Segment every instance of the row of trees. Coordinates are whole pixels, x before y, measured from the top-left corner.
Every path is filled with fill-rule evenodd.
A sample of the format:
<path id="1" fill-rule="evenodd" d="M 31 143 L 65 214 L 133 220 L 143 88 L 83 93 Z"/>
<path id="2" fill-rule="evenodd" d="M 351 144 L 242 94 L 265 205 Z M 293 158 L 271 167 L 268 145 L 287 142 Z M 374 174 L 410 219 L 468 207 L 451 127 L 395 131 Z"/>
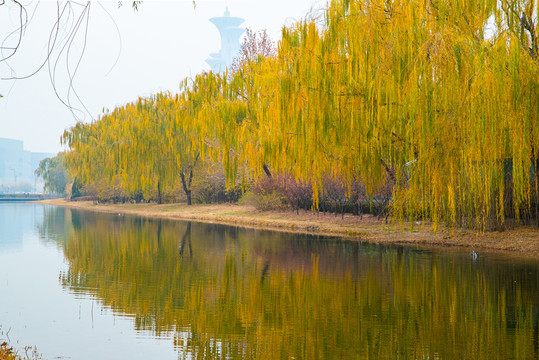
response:
<path id="1" fill-rule="evenodd" d="M 534 172 L 538 164 L 539 65 L 537 35 L 537 3 L 533 0 L 476 0 L 466 1 L 334 0 L 329 3 L 323 18 L 300 22 L 284 29 L 275 53 L 250 52 L 231 72 L 223 74 L 204 73 L 183 82 L 179 95 L 166 93 L 133 102 L 107 113 L 91 124 L 79 124 L 64 133 L 63 141 L 70 147 L 65 159 L 70 172 L 84 183 L 103 182 L 128 194 L 159 192 L 180 180 L 189 199 L 193 168 L 200 160 L 223 164 L 229 186 L 241 178 L 244 184 L 261 176 L 282 175 L 312 187 L 313 207 L 318 205 L 327 178 L 343 183 L 350 196 L 353 182 L 361 183 L 367 194 L 374 194 L 382 184 L 392 183 L 392 212 L 399 219 L 431 218 L 435 224 L 446 222 L 454 225 L 487 228 L 504 224 L 506 218 L 538 218 L 538 182 Z"/>

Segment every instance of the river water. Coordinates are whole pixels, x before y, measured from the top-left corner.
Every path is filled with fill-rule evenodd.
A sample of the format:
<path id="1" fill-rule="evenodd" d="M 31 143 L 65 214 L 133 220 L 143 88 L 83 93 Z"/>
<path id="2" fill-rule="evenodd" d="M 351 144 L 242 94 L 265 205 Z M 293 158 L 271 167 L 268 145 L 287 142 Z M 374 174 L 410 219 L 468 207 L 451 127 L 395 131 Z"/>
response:
<path id="1" fill-rule="evenodd" d="M 428 250 L 409 247 L 372 245 L 334 239 L 195 223 L 159 220 L 113 214 L 102 214 L 29 203 L 21 204 L 2 203 L 0 209 L 0 336 L 20 349 L 33 345 L 47 359 L 273 359 L 539 359 L 539 261 L 483 253 L 475 262 L 465 250 L 443 249 Z"/>

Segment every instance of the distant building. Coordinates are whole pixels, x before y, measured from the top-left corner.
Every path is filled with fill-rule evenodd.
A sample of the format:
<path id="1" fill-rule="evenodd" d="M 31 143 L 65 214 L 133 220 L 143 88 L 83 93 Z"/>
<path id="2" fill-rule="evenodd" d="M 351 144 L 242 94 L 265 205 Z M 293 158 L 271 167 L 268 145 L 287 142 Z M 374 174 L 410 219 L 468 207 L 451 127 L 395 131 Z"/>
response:
<path id="1" fill-rule="evenodd" d="M 246 20 L 236 17 L 231 17 L 227 6 L 224 16 L 211 18 L 210 21 L 218 28 L 221 39 L 221 50 L 217 53 L 210 54 L 210 58 L 205 61 L 211 66 L 213 72 L 217 73 L 225 71 L 232 63 L 235 57 L 239 54 L 240 46 L 239 40 L 245 29 L 238 27 Z"/>
<path id="2" fill-rule="evenodd" d="M 23 145 L 23 141 L 3 138 L 0 138 L 0 193 L 11 192 L 15 192 L 24 185 L 30 186 L 31 191 L 42 190 L 42 184 L 38 184 L 35 177 L 34 172 L 39 166 L 40 161 L 44 158 L 56 156 L 54 154 L 46 153 L 37 153 L 24 150 Z"/>

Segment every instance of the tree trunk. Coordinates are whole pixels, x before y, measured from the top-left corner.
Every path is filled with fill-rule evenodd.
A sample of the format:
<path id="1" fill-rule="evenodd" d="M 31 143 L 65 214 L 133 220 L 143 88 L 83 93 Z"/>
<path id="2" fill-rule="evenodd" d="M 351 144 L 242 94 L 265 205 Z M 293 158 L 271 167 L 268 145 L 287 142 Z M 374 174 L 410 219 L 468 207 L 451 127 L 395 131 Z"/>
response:
<path id="1" fill-rule="evenodd" d="M 187 197 L 187 205 L 192 205 L 192 200 L 191 193 L 192 195 L 191 186 L 193 175 L 193 171 L 191 168 L 190 172 L 188 182 L 186 182 L 185 175 L 183 172 L 180 172 L 180 176 L 182 181 L 182 186 Z"/>
<path id="2" fill-rule="evenodd" d="M 187 197 L 187 204 L 190 205 L 191 205 L 191 192 L 189 188 L 187 186 L 185 179 L 185 174 L 182 172 L 180 172 L 180 176 L 182 183 L 182 187 Z"/>
<path id="3" fill-rule="evenodd" d="M 396 177 L 394 171 L 385 163 L 383 159 L 381 159 L 381 162 L 387 174 L 393 183 L 394 184 L 396 184 Z"/>
<path id="4" fill-rule="evenodd" d="M 158 180 L 157 188 L 158 192 L 158 204 L 162 204 L 162 199 L 160 187 L 160 181 Z"/>
<path id="5" fill-rule="evenodd" d="M 180 255 L 183 255 L 186 243 L 188 243 L 187 244 L 189 248 L 189 255 L 192 256 L 191 236 L 191 222 L 187 222 L 187 227 L 182 239 L 179 251 Z"/>
<path id="6" fill-rule="evenodd" d="M 159 246 L 161 243 L 161 232 L 162 222 L 159 218 L 158 226 L 157 235 L 157 242 Z"/>
<path id="7" fill-rule="evenodd" d="M 180 177 L 182 181 L 182 186 L 187 198 L 187 205 L 192 205 L 192 201 L 191 194 L 192 194 L 191 187 L 193 176 L 193 170 L 198 162 L 199 156 L 198 152 L 193 163 L 189 168 L 190 168 L 188 181 L 186 181 L 185 174 L 182 170 L 180 173 Z"/>
<path id="8" fill-rule="evenodd" d="M 266 164 L 263 164 L 263 169 L 266 175 L 271 178 L 272 176 L 270 171 Z"/>

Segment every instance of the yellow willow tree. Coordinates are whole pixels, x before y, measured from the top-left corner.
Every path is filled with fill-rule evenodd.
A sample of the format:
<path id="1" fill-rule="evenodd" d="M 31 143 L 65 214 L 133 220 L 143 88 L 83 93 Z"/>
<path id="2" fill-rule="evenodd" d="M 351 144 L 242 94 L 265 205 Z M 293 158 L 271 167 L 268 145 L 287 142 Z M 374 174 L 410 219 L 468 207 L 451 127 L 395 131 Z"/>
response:
<path id="1" fill-rule="evenodd" d="M 62 137 L 62 142 L 68 146 L 70 150 L 66 155 L 66 163 L 71 175 L 88 188 L 94 187 L 98 190 L 105 190 L 117 188 L 118 192 L 125 195 L 134 189 L 134 192 L 142 192 L 143 186 L 135 188 L 140 182 L 141 173 L 145 170 L 135 157 L 135 156 L 145 144 L 136 137 L 140 120 L 136 114 L 137 104 L 131 103 L 102 116 L 99 120 L 88 124 L 79 123 L 65 132 Z M 106 199 L 108 196 L 97 191 L 98 198 Z"/>
<path id="2" fill-rule="evenodd" d="M 370 193 L 389 178 L 394 185 L 392 206 L 394 214 L 399 219 L 427 218 L 457 226 L 474 226 L 485 229 L 503 224 L 506 218 L 539 217 L 536 169 L 538 164 L 539 64 L 537 57 L 537 6 L 535 1 L 457 0 L 422 1 L 418 0 L 334 0 L 329 4 L 322 22 L 304 21 L 284 30 L 276 55 L 258 56 L 247 59 L 230 74 L 205 73 L 184 84 L 180 95 L 161 94 L 117 109 L 90 125 L 78 125 L 64 135 L 73 152 L 65 157 L 84 180 L 96 181 L 104 177 L 130 191 L 148 191 L 170 186 L 176 176 L 181 176 L 184 189 L 188 194 L 193 165 L 200 158 L 210 157 L 223 163 L 229 183 L 242 168 L 245 176 L 257 178 L 266 164 L 277 173 L 293 174 L 297 180 L 312 183 L 316 205 L 325 177 L 330 176 L 348 185 L 359 178 Z"/>
<path id="3" fill-rule="evenodd" d="M 248 28 L 238 56 L 234 61 L 230 69 L 228 78 L 232 80 L 232 98 L 237 97 L 245 103 L 247 112 L 245 121 L 241 122 L 244 128 L 258 130 L 261 124 L 267 124 L 272 122 L 257 118 L 265 115 L 269 104 L 275 96 L 275 88 L 277 79 L 276 72 L 277 68 L 274 62 L 276 55 L 275 45 L 265 30 L 256 32 Z M 244 151 L 244 161 L 248 159 L 256 159 L 262 162 L 262 168 L 267 177 L 272 176 L 267 163 L 268 159 L 264 153 L 265 147 L 263 145 L 264 139 L 256 138 L 243 131 L 243 136 L 247 135 L 245 140 L 252 140 L 245 142 L 249 148 Z M 259 169 L 256 163 L 254 167 L 255 179 Z"/>
<path id="4" fill-rule="evenodd" d="M 198 131 L 202 132 L 199 137 L 204 138 L 203 127 L 196 128 L 195 123 L 187 110 L 185 99 L 179 96 L 163 93 L 147 99 L 142 99 L 118 108 L 91 124 L 78 124 L 63 134 L 63 141 L 72 149 L 67 155 L 67 164 L 73 175 L 78 177 L 85 184 L 104 182 L 107 187 L 118 190 L 124 197 L 131 198 L 140 193 L 145 198 L 150 198 L 153 193 L 157 193 L 157 201 L 161 204 L 162 192 L 167 189 L 173 189 L 180 179 L 189 204 L 191 204 L 191 183 L 193 175 L 193 169 L 199 159 L 204 142 L 198 140 Z"/>
<path id="5" fill-rule="evenodd" d="M 196 137 L 191 139 L 200 147 L 201 158 L 206 159 L 223 164 L 226 175 L 227 186 L 234 184 L 236 177 L 240 171 L 240 165 L 246 164 L 245 155 L 245 140 L 254 138 L 254 134 L 247 136 L 246 131 L 250 130 L 246 126 L 248 107 L 244 99 L 239 93 L 237 81 L 230 80 L 227 73 L 217 74 L 210 72 L 198 75 L 191 81 L 184 81 L 181 96 L 185 102 L 185 110 L 191 118 L 191 125 L 195 130 Z"/>
<path id="6" fill-rule="evenodd" d="M 115 144 L 115 140 L 111 139 L 110 134 L 108 117 L 102 121 L 98 121 L 88 124 L 78 123 L 62 136 L 62 143 L 69 145 L 70 151 L 67 152 L 64 160 L 70 174 L 79 184 L 90 185 L 96 189 L 96 195 L 98 198 L 107 197 L 104 193 L 114 181 L 114 171 L 110 167 L 114 162 L 114 158 L 111 154 Z"/>
<path id="7" fill-rule="evenodd" d="M 303 179 L 300 167 L 295 166 L 296 158 L 286 151 L 294 148 L 288 146 L 294 134 L 282 125 L 281 110 L 283 94 L 281 90 L 283 86 L 282 65 L 273 49 L 270 40 L 264 32 L 257 34 L 248 31 L 248 37 L 242 48 L 242 53 L 235 63 L 230 73 L 222 74 L 203 74 L 197 78 L 197 86 L 191 89 L 214 104 L 211 111 L 204 114 L 206 121 L 210 121 L 212 132 L 209 138 L 217 151 L 218 158 L 225 166 L 229 184 L 232 183 L 240 168 L 244 179 L 257 179 L 263 172 L 269 177 L 273 171 L 283 174 L 294 174 L 298 180 Z"/>
<path id="8" fill-rule="evenodd" d="M 247 164 L 249 177 L 256 179 L 263 171 L 267 176 L 271 176 L 270 169 L 279 172 L 286 167 L 287 157 L 280 157 L 279 161 L 274 160 L 280 153 L 274 149 L 282 144 L 281 132 L 276 129 L 276 122 L 278 118 L 275 110 L 279 102 L 279 79 L 278 74 L 279 70 L 276 57 L 272 52 L 267 55 L 256 55 L 248 57 L 243 61 L 235 73 L 231 74 L 230 89 L 224 96 L 223 104 L 227 104 L 230 100 L 242 103 L 244 108 L 243 118 L 239 118 L 235 123 L 226 123 L 222 126 L 236 126 L 235 134 L 239 140 L 237 151 L 240 163 Z"/>
<path id="9" fill-rule="evenodd" d="M 316 190 L 321 190 L 323 174 L 331 174 L 347 183 L 359 176 L 371 191 L 388 176 L 395 182 L 393 210 L 397 217 L 425 217 L 461 226 L 478 226 L 483 228 L 502 223 L 507 215 L 518 218 L 533 211 L 532 186 L 535 179 L 533 163 L 537 157 L 538 71 L 537 62 L 519 38 L 502 26 L 506 19 L 498 1 L 337 1 L 329 5 L 323 27 L 311 22 L 303 22 L 284 30 L 278 53 L 277 79 L 264 81 L 265 73 L 253 71 L 245 86 L 258 85 L 252 92 L 269 95 L 272 99 L 266 106 L 250 107 L 249 119 L 265 119 L 252 133 L 257 141 L 270 137 L 262 155 L 281 171 L 293 173 L 298 178 L 312 181 Z M 499 23 L 496 31 L 486 35 L 485 30 L 490 21 Z"/>

